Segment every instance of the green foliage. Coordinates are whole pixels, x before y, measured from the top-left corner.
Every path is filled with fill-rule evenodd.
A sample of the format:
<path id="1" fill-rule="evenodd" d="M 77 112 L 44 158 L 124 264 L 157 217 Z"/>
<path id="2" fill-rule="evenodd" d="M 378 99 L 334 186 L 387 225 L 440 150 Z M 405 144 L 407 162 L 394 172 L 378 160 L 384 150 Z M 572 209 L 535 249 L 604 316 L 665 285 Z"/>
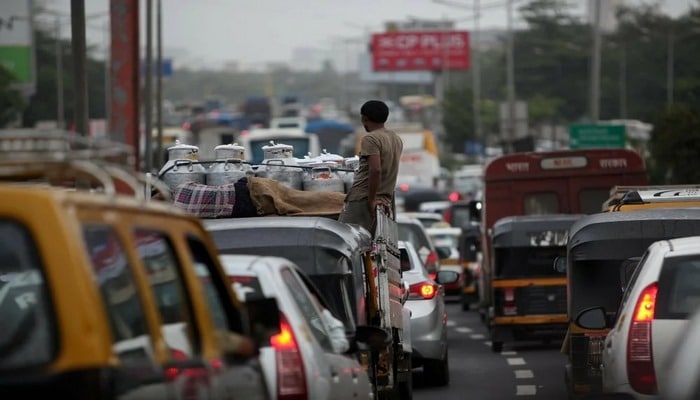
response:
<path id="1" fill-rule="evenodd" d="M 4 128 L 11 123 L 17 120 L 18 115 L 22 110 L 24 106 L 24 102 L 20 93 L 12 88 L 10 87 L 15 80 L 11 73 L 0 64 L 0 128 Z"/>
<path id="2" fill-rule="evenodd" d="M 443 124 L 447 143 L 454 152 L 461 153 L 464 148 L 464 142 L 471 140 L 475 140 L 475 135 L 473 121 L 473 92 L 463 88 L 451 87 L 446 91 L 443 107 Z"/>
<path id="3" fill-rule="evenodd" d="M 661 114 L 655 122 L 651 142 L 651 149 L 652 161 L 649 166 L 651 176 L 653 183 L 668 184 L 687 184 L 700 182 L 700 107 L 696 104 L 692 106 L 687 104 L 674 104 Z"/>

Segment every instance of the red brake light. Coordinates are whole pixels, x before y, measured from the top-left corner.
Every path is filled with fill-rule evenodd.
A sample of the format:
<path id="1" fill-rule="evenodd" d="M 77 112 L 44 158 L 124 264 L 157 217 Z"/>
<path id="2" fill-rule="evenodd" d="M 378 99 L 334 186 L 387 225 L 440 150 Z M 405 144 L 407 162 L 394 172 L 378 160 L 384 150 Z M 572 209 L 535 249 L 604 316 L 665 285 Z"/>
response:
<path id="1" fill-rule="evenodd" d="M 434 264 L 439 262 L 439 258 L 437 252 L 435 251 L 431 251 L 428 255 L 426 259 L 426 265 L 430 264 Z"/>
<path id="2" fill-rule="evenodd" d="M 435 297 L 437 293 L 438 289 L 438 285 L 434 283 L 430 282 L 421 282 L 409 286 L 409 299 L 429 300 Z"/>
<path id="3" fill-rule="evenodd" d="M 656 378 L 653 360 L 651 323 L 653 321 L 658 288 L 656 283 L 652 283 L 643 290 L 638 298 L 629 331 L 627 347 L 627 371 L 630 384 L 635 391 L 645 394 L 657 394 L 657 389 Z"/>
<path id="4" fill-rule="evenodd" d="M 306 399 L 308 395 L 305 375 L 302 357 L 295 338 L 292 328 L 284 314 L 280 313 L 280 333 L 271 337 L 270 341 L 271 345 L 275 351 L 277 383 L 277 398 L 283 400 L 297 400 Z"/>
<path id="5" fill-rule="evenodd" d="M 503 315 L 517 315 L 517 307 L 516 303 L 515 298 L 516 291 L 514 287 L 504 287 L 503 290 Z"/>
<path id="6" fill-rule="evenodd" d="M 460 193 L 456 192 L 451 192 L 448 197 L 451 202 L 455 202 L 461 199 L 461 197 Z"/>
<path id="7" fill-rule="evenodd" d="M 409 185 L 404 183 L 399 186 L 399 189 L 404 192 L 408 191 L 409 189 Z"/>

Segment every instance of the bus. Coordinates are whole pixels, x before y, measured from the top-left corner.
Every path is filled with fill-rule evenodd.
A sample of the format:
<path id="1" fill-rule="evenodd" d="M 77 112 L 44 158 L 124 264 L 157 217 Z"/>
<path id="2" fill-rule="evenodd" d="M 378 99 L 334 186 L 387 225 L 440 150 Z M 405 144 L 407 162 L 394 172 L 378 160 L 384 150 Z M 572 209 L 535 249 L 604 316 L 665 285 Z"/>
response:
<path id="1" fill-rule="evenodd" d="M 626 149 L 577 149 L 540 152 L 514 153 L 495 158 L 486 165 L 483 176 L 484 181 L 483 204 L 481 225 L 482 245 L 482 266 L 479 285 L 480 311 L 484 320 L 492 311 L 492 250 L 491 237 L 494 224 L 504 217 L 527 215 L 560 214 L 590 214 L 600 212 L 601 204 L 609 198 L 611 188 L 622 185 L 629 186 L 649 185 L 644 158 L 637 151 Z"/>

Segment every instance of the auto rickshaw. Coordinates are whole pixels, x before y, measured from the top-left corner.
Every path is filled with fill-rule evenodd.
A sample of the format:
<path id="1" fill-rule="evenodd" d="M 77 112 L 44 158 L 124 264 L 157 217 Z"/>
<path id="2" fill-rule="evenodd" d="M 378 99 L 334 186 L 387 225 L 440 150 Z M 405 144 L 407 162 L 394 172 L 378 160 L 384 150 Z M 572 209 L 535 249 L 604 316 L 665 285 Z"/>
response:
<path id="1" fill-rule="evenodd" d="M 628 274 L 630 260 L 637 261 L 652 242 L 660 240 L 700 234 L 700 208 L 661 208 L 621 212 L 603 212 L 582 217 L 570 227 L 568 239 L 566 257 L 557 259 L 554 267 L 561 272 L 566 271 L 568 295 L 567 303 L 568 329 L 566 338 L 562 346 L 562 351 L 568 358 L 565 368 L 565 379 L 570 397 L 575 398 L 581 395 L 600 393 L 602 384 L 600 364 L 607 329 L 585 329 L 576 323 L 579 314 L 591 307 L 602 306 L 607 310 L 617 310 L 621 301 Z M 608 317 L 614 321 L 616 311 L 609 311 Z"/>
<path id="2" fill-rule="evenodd" d="M 552 214 L 505 217 L 495 222 L 492 233 L 492 257 L 493 263 L 491 285 L 493 304 L 489 311 L 489 329 L 491 337 L 491 344 L 493 352 L 501 352 L 504 342 L 531 340 L 541 340 L 545 343 L 563 339 L 567 330 L 566 299 L 566 274 L 551 269 L 555 258 L 566 255 L 566 243 L 568 231 L 571 225 L 583 215 L 577 214 Z"/>

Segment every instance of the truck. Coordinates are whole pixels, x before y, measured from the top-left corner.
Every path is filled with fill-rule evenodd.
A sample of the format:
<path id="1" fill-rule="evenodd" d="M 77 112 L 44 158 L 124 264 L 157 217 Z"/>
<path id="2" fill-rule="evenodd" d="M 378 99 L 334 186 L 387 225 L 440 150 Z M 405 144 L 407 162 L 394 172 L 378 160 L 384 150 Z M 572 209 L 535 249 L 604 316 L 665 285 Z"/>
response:
<path id="1" fill-rule="evenodd" d="M 376 210 L 377 229 L 372 233 L 358 226 L 337 221 L 345 193 L 309 191 L 292 189 L 275 180 L 252 175 L 248 178 L 249 202 L 257 206 L 261 197 L 271 202 L 281 198 L 286 200 L 286 205 L 308 207 L 309 202 L 320 202 L 338 204 L 336 215 L 326 213 L 298 215 L 280 213 L 279 208 L 272 212 L 263 212 L 261 207 L 255 207 L 258 212 L 256 216 L 212 218 L 203 221 L 221 254 L 237 254 L 273 255 L 288 258 L 301 267 L 324 296 L 333 314 L 344 322 L 350 341 L 358 344 L 351 352 L 365 368 L 375 389 L 375 398 L 384 400 L 410 398 L 412 391 L 412 348 L 410 340 L 410 313 L 403 305 L 409 294 L 403 282 L 398 244 L 398 225 L 382 206 Z M 209 186 L 205 184 L 196 184 L 189 187 L 193 192 L 189 199 L 214 198 L 235 185 Z M 197 215 L 197 206 L 211 207 L 212 204 L 182 204 L 184 196 L 175 196 L 179 207 Z M 236 203 L 242 200 L 240 193 L 235 193 Z"/>

